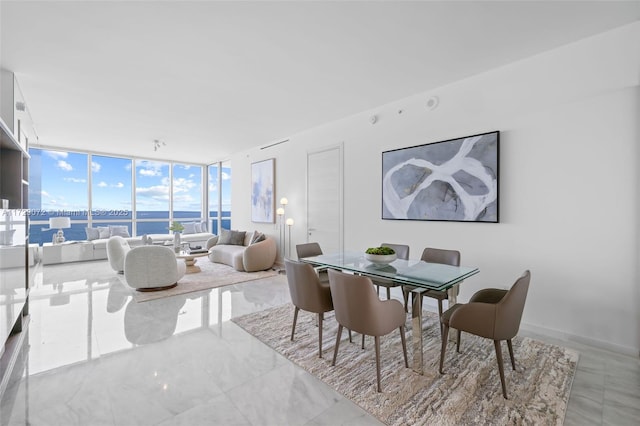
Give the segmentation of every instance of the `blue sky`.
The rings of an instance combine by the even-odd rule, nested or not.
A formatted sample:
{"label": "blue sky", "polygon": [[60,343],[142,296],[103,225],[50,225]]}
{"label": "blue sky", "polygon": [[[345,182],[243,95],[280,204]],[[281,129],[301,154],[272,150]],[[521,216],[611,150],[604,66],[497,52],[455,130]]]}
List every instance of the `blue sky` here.
{"label": "blue sky", "polygon": [[[40,161],[32,161],[30,181],[30,190],[41,192],[41,205],[31,207],[49,210],[86,210],[88,206],[88,154],[31,149],[33,160],[39,157]],[[93,209],[116,209],[131,210],[132,164],[131,159],[93,155],[91,165],[93,191],[92,195]],[[169,163],[144,160],[135,160],[136,182],[136,196],[137,210],[142,211],[156,210],[167,211],[169,207]],[[175,164],[173,172],[174,188],[174,210],[200,211],[201,202],[201,182],[203,170],[198,166]],[[230,169],[223,169],[223,208],[230,204]],[[210,191],[217,191],[218,186],[216,181],[208,183]],[[37,168],[41,163],[42,177],[40,181]],[[217,204],[217,193],[212,201],[211,205]]]}

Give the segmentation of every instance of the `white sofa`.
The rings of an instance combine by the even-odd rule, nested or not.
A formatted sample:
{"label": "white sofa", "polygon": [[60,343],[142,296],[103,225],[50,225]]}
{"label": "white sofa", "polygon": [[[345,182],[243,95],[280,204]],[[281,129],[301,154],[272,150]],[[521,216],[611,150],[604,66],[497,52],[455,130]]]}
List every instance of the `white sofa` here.
{"label": "white sofa", "polygon": [[[108,259],[107,252],[107,244],[108,238],[104,238],[87,241],[69,241],[59,245],[44,247],[43,260],[43,264],[50,264],[83,261]],[[185,243],[189,243],[192,247],[197,246],[206,247],[207,241],[215,234],[209,233],[181,234],[181,242]],[[171,245],[174,237],[173,234],[148,234],[154,244],[159,243],[164,243]],[[137,236],[133,237],[123,237],[131,248],[137,247],[143,245],[142,236]]]}
{"label": "white sofa", "polygon": [[[196,233],[192,234],[181,234],[181,243],[189,243],[192,247],[197,246],[205,247],[208,240],[215,235],[211,233]],[[107,251],[106,246],[108,238],[104,239],[98,239],[90,241],[93,246],[93,260],[107,259]],[[147,236],[152,239],[153,244],[165,243],[167,245],[171,245],[174,238],[174,234],[148,234]],[[143,245],[142,236],[137,236],[135,237],[126,237],[124,238],[129,244],[131,248]]]}
{"label": "white sofa", "polygon": [[221,263],[231,266],[238,271],[252,272],[266,270],[271,268],[276,260],[277,250],[277,246],[275,240],[271,237],[265,236],[265,240],[251,244],[253,233],[247,232],[244,238],[243,245],[221,244],[217,244],[219,236],[215,236],[208,240],[206,246],[209,250],[209,260],[216,263]]}

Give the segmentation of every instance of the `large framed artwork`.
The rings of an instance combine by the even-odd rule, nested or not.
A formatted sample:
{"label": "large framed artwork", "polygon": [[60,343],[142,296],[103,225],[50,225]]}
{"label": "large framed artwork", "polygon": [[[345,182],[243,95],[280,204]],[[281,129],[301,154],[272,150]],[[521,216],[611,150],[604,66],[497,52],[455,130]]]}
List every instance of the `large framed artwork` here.
{"label": "large framed artwork", "polygon": [[499,223],[499,130],[466,137],[382,152],[382,219],[480,222]]}
{"label": "large framed artwork", "polygon": [[275,199],[274,190],[275,186],[274,182],[275,162],[274,158],[252,163],[251,168],[251,183],[252,187],[251,194],[251,212],[252,222],[275,223]]}

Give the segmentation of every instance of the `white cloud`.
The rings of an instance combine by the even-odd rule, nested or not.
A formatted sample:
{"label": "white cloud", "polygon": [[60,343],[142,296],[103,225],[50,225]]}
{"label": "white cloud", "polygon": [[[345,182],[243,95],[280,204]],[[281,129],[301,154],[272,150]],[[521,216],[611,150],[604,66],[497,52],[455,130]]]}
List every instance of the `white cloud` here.
{"label": "white cloud", "polygon": [[86,179],[74,178],[70,177],[67,177],[63,178],[64,181],[74,183],[86,183]]}
{"label": "white cloud", "polygon": [[125,185],[121,182],[119,182],[114,185],[113,186],[113,187],[118,188],[123,188],[124,186]]}
{"label": "white cloud", "polygon": [[103,187],[107,187],[109,185],[106,182],[102,181],[98,183],[97,186],[103,188]]}
{"label": "white cloud", "polygon": [[155,199],[160,200],[169,200],[169,186],[158,185],[157,186],[145,187],[136,187],[136,195],[142,197],[146,197]]}
{"label": "white cloud", "polygon": [[52,158],[56,159],[63,158],[67,158],[69,153],[65,152],[51,151],[45,150],[44,153]]}
{"label": "white cloud", "polygon": [[174,193],[185,192],[187,192],[193,188],[196,187],[196,183],[191,180],[183,178],[177,178],[179,179],[174,179],[173,182]]}
{"label": "white cloud", "polygon": [[91,164],[91,166],[92,172],[98,173],[101,169],[101,164],[100,164],[97,162],[92,161]]}
{"label": "white cloud", "polygon": [[45,197],[49,197],[50,199],[51,195],[49,193],[43,190],[41,191],[41,195]]}
{"label": "white cloud", "polygon": [[56,165],[59,168],[65,171],[72,171],[73,169],[74,168],[70,164],[63,160],[59,160]]}
{"label": "white cloud", "polygon": [[142,176],[154,177],[155,176],[161,176],[162,174],[160,170],[150,169],[140,169],[138,173]]}
{"label": "white cloud", "polygon": [[222,180],[229,180],[231,178],[230,174],[226,173],[227,172],[222,172],[221,175],[222,176]]}

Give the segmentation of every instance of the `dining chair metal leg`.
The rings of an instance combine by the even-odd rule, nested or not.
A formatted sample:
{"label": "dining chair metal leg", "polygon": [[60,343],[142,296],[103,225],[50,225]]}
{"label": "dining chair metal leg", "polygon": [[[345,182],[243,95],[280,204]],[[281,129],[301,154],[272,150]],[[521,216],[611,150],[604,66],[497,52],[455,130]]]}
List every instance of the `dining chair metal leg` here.
{"label": "dining chair metal leg", "polygon": [[338,351],[342,333],[343,327],[342,325],[339,325],[337,334],[336,341],[333,358],[331,365],[335,366]]}
{"label": "dining chair metal leg", "polygon": [[516,369],[514,356],[513,352],[512,341],[511,339],[508,339],[507,342],[509,352],[511,360],[513,370],[515,371]]}
{"label": "dining chair metal leg", "polygon": [[403,286],[402,285],[402,289],[403,295],[405,312],[408,313],[408,307],[409,291]]}
{"label": "dining chair metal leg", "polygon": [[322,358],[322,341],[323,323],[324,315],[322,312],[317,314],[318,316],[318,322],[319,342],[319,358]]}
{"label": "dining chair metal leg", "polygon": [[500,378],[501,380],[503,395],[505,399],[508,399],[505,381],[503,363],[501,347],[499,340],[494,340],[495,351],[498,364]]}
{"label": "dining chair metal leg", "polygon": [[296,307],[294,312],[294,316],[292,329],[291,336],[291,341],[295,340],[294,339],[294,336],[297,320],[299,309],[300,308]]}
{"label": "dining chair metal leg", "polygon": [[387,292],[386,290],[387,296],[387,300],[390,300],[391,298],[391,292],[390,287],[388,287],[386,288]]}
{"label": "dining chair metal leg", "polygon": [[406,344],[405,331],[404,326],[400,326],[399,328],[400,332],[404,358],[405,364],[405,368],[408,368],[408,361]]}
{"label": "dining chair metal leg", "polygon": [[459,353],[460,353],[461,335],[461,330],[457,330],[456,348],[456,352]]}
{"label": "dining chair metal leg", "polygon": [[440,363],[439,370],[440,374],[444,374],[443,372],[443,368],[447,343],[448,336],[449,330],[449,326],[445,325],[444,325],[443,329],[442,340],[441,350]]}
{"label": "dining chair metal leg", "polygon": [[[443,313],[443,305],[442,300],[438,299],[438,318],[441,318]],[[440,323],[440,327],[441,335],[442,337],[443,329],[443,324],[439,321]]]}
{"label": "dining chair metal leg", "polygon": [[349,342],[352,343],[352,334],[350,329],[348,330],[349,338]]}
{"label": "dining chair metal leg", "polygon": [[362,340],[361,349],[364,349],[365,347],[365,336],[366,335],[362,334]]}
{"label": "dining chair metal leg", "polygon": [[378,392],[382,392],[381,386],[380,369],[380,337],[378,336],[374,336],[375,341],[376,363],[377,385],[377,390]]}

